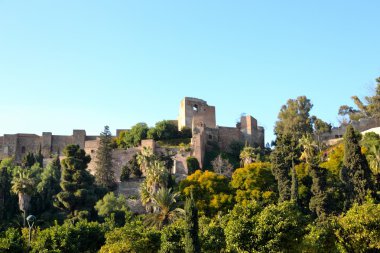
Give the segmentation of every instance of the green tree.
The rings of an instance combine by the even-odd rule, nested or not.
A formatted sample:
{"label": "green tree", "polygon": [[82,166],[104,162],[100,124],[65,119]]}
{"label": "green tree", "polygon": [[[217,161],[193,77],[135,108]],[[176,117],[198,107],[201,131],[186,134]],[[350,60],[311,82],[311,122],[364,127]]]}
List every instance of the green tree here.
{"label": "green tree", "polygon": [[365,99],[365,103],[362,102],[357,96],[353,96],[351,97],[357,107],[357,109],[354,108],[346,105],[342,105],[339,110],[338,114],[342,116],[342,117],[347,117],[348,115],[348,119],[344,118],[344,122],[348,122],[354,120],[358,120],[362,118],[379,118],[380,116],[380,77],[376,79],[377,84],[376,85],[375,94],[372,96],[366,96]]}
{"label": "green tree", "polygon": [[36,162],[36,160],[34,154],[30,152],[28,152],[22,159],[22,167],[27,168],[29,168],[33,166]]}
{"label": "green tree", "polygon": [[22,237],[22,236],[19,230],[15,228],[8,228],[5,232],[1,233],[0,234],[0,252],[8,253],[21,253],[26,252],[26,244]]}
{"label": "green tree", "polygon": [[115,179],[115,174],[113,166],[112,155],[112,136],[108,126],[104,126],[104,130],[100,135],[100,142],[99,147],[97,151],[96,158],[96,169],[95,173],[96,183],[101,186],[109,189],[107,190],[113,190],[117,187]]}
{"label": "green tree", "polygon": [[173,222],[179,218],[183,216],[183,209],[177,208],[176,205],[176,200],[180,193],[173,193],[172,190],[164,187],[161,187],[157,192],[152,195],[152,199],[153,213],[149,214],[148,215],[146,220],[147,224],[155,226],[159,229],[161,229],[165,226]]}
{"label": "green tree", "polygon": [[143,205],[149,210],[152,211],[153,195],[157,193],[160,188],[166,188],[167,186],[169,174],[166,168],[162,162],[156,160],[151,162],[146,169],[146,177],[140,187],[141,200]]}
{"label": "green tree", "polygon": [[154,153],[151,147],[143,147],[136,157],[138,163],[140,167],[140,170],[145,174],[147,169],[151,166],[153,162],[157,160],[157,158]]}
{"label": "green tree", "polygon": [[188,253],[194,253],[201,252],[200,241],[198,235],[199,230],[198,219],[198,211],[196,207],[194,199],[191,197],[192,198],[187,198],[185,204],[185,214],[186,212],[185,219],[186,223],[185,236],[184,240],[185,242],[185,252]]}
{"label": "green tree", "polygon": [[23,223],[25,227],[26,225],[26,219],[27,213],[30,208],[30,203],[31,197],[34,192],[35,188],[35,183],[33,179],[30,174],[30,170],[25,170],[17,166],[16,170],[16,174],[13,178],[12,183],[12,191],[16,194],[18,195],[19,204],[19,208],[23,213]]}
{"label": "green tree", "polygon": [[251,147],[246,145],[243,149],[240,154],[241,166],[243,167],[250,164],[251,163],[255,162],[256,160],[257,153],[255,148]]}
{"label": "green tree", "polygon": [[155,228],[147,227],[140,221],[134,221],[130,223],[127,223],[124,227],[115,229],[106,233],[106,244],[100,249],[99,253],[123,253],[127,252],[134,253],[155,253],[159,251],[161,242],[160,238],[160,234]]}
{"label": "green tree", "polygon": [[294,139],[289,135],[282,135],[277,137],[277,143],[275,148],[271,155],[272,172],[275,177],[277,181],[279,196],[279,202],[287,201],[291,199],[292,195],[292,185],[294,186],[296,185],[292,182],[295,178],[290,176],[290,172],[294,173],[294,170],[291,171],[292,167],[294,167],[294,160],[296,155],[297,155],[294,151],[297,145]]}
{"label": "green tree", "polygon": [[74,225],[69,221],[61,225],[56,224],[53,226],[43,230],[37,230],[35,237],[32,241],[32,246],[31,253],[61,252],[62,253],[81,253],[83,252],[96,253],[105,242],[105,232],[103,226],[96,222],[79,221]]}
{"label": "green tree", "polygon": [[195,171],[200,169],[200,166],[198,161],[197,158],[190,156],[188,158],[187,156],[186,162],[188,170],[188,175],[190,175],[194,173]]}
{"label": "green tree", "polygon": [[308,133],[312,133],[312,120],[309,113],[313,106],[311,102],[306,96],[301,96],[296,99],[289,99],[286,105],[283,105],[280,111],[278,116],[278,120],[275,126],[275,133],[277,136],[286,134],[290,134],[298,139],[304,135]]}
{"label": "green tree", "polygon": [[180,137],[180,134],[178,130],[178,126],[172,122],[167,120],[163,120],[156,123],[155,127],[148,130],[147,136],[149,139],[160,140],[166,140],[175,139]]}
{"label": "green tree", "polygon": [[140,141],[147,138],[147,133],[149,129],[146,123],[137,123],[137,124],[133,126],[130,130],[125,132],[124,137],[124,142],[126,147],[135,147],[137,146],[142,142]]}
{"label": "green tree", "polygon": [[66,158],[62,160],[62,175],[60,185],[62,190],[57,195],[57,202],[54,204],[58,207],[69,211],[72,216],[77,216],[79,211],[88,211],[92,209],[95,203],[97,198],[95,194],[94,178],[87,170],[87,166],[91,159],[89,155],[86,155],[84,150],[77,145],[67,145],[63,152]]}
{"label": "green tree", "polygon": [[140,167],[137,160],[137,154],[136,154],[122,167],[122,173],[121,171],[120,181],[122,181],[123,182],[128,180],[131,176],[137,178],[141,177],[142,173],[140,169]]}
{"label": "green tree", "polygon": [[201,242],[201,252],[208,253],[216,253],[225,252],[226,246],[226,241],[222,221],[223,223],[223,217],[215,217],[211,219],[204,216],[199,217],[199,227],[200,231],[199,235]]}
{"label": "green tree", "polygon": [[371,178],[371,172],[368,165],[367,161],[365,157],[361,152],[361,148],[359,144],[360,137],[355,131],[353,127],[349,125],[346,130],[344,138],[344,165],[341,171],[341,179],[344,184],[345,188],[346,200],[346,208],[351,206],[355,202],[362,204],[365,200],[367,196],[371,196],[373,193],[373,186]]}
{"label": "green tree", "polygon": [[234,202],[233,195],[233,191],[229,184],[228,178],[222,175],[209,171],[203,172],[198,170],[191,175],[187,176],[186,180],[181,181],[179,187],[184,196],[190,197],[192,193],[199,211],[202,212],[208,216],[212,216],[219,212],[225,213],[233,206]]}
{"label": "green tree", "polygon": [[253,200],[260,202],[267,203],[274,203],[277,199],[277,184],[276,180],[271,171],[271,164],[267,162],[266,163],[259,162],[255,163],[251,163],[243,168],[239,168],[233,173],[231,183],[232,188],[234,188],[236,192],[235,197],[237,203],[241,203],[242,205],[246,205]]}
{"label": "green tree", "polygon": [[60,161],[58,156],[56,156],[51,163],[49,163],[45,169],[43,171],[41,175],[41,180],[38,184],[37,187],[37,191],[40,195],[43,201],[42,202],[42,209],[45,210],[53,207],[53,199],[55,195],[59,193],[60,189],[61,167]]}
{"label": "green tree", "polygon": [[337,238],[335,234],[337,227],[337,221],[335,217],[330,217],[321,219],[317,219],[306,227],[306,233],[302,241],[301,252],[310,253],[336,253],[340,252],[337,246]]}
{"label": "green tree", "polygon": [[128,209],[127,203],[125,198],[123,195],[115,196],[114,192],[111,192],[107,194],[101,199],[96,203],[95,208],[97,211],[99,216],[105,217],[109,217],[114,213],[127,211]]}
{"label": "green tree", "polygon": [[35,161],[37,163],[39,163],[40,167],[43,167],[43,160],[44,158],[42,154],[41,145],[39,147],[38,153],[34,155]]}
{"label": "green tree", "polygon": [[360,206],[356,204],[342,217],[338,219],[339,229],[335,232],[338,238],[338,242],[341,248],[341,252],[380,252],[380,205],[378,204],[366,203]]}
{"label": "green tree", "polygon": [[320,161],[318,153],[319,148],[317,142],[312,139],[314,138],[310,135],[306,135],[299,141],[303,148],[303,152],[301,158],[306,162],[309,167],[309,173],[312,178],[312,182],[311,191],[313,195],[310,200],[309,207],[310,210],[319,217],[328,213],[328,196],[326,191],[327,185],[327,171],[324,169],[319,167],[319,163]]}

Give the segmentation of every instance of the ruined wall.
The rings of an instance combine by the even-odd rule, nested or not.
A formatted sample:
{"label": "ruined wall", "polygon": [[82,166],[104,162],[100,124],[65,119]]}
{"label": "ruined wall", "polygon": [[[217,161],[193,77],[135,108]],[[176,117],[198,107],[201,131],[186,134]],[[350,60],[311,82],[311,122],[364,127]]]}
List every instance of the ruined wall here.
{"label": "ruined wall", "polygon": [[238,128],[228,127],[218,127],[218,137],[219,141],[218,142],[219,146],[222,151],[229,151],[230,144],[233,142],[238,141],[242,142],[244,141],[244,137],[242,133]]}
{"label": "ruined wall", "polygon": [[199,99],[186,97],[181,101],[178,120],[178,129],[180,130],[184,127],[192,128],[193,120],[194,116],[198,116],[198,121],[195,123],[202,122],[208,127],[212,128],[216,128],[215,106],[209,106],[206,101]]}
{"label": "ruined wall", "polygon": [[70,144],[74,144],[74,142],[72,136],[66,136],[56,135],[52,135],[52,141],[51,152],[53,155],[58,154],[62,154],[65,147]]}
{"label": "ruined wall", "polygon": [[205,126],[201,123],[199,123],[199,124],[193,127],[193,136],[191,140],[192,148],[192,157],[193,155],[197,159],[199,163],[201,168],[203,167],[204,159],[206,148],[206,143],[207,141],[205,131]]}
{"label": "ruined wall", "polygon": [[36,153],[38,152],[40,147],[41,147],[41,140],[40,136],[35,135],[23,134],[17,134],[17,142],[15,160],[17,161],[21,161],[24,156],[29,152]]}

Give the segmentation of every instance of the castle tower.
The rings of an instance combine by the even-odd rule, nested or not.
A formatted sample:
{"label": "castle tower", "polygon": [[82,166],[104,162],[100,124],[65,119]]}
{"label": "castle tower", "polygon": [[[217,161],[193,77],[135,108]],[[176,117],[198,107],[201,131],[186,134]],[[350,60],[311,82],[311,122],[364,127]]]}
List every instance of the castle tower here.
{"label": "castle tower", "polygon": [[192,128],[193,119],[196,115],[197,121],[196,123],[201,122],[207,127],[212,128],[216,128],[215,106],[209,106],[206,101],[196,98],[186,97],[181,101],[178,120],[178,130],[180,130],[184,127]]}

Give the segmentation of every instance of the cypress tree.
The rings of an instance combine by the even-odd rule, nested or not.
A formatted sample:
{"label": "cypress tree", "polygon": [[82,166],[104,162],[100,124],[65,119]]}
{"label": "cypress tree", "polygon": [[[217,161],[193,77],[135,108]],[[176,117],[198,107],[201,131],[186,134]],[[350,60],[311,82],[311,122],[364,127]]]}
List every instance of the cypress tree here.
{"label": "cypress tree", "polygon": [[309,174],[312,179],[311,191],[313,195],[310,200],[309,205],[309,209],[311,212],[319,217],[327,213],[328,197],[326,189],[327,188],[327,184],[326,180],[327,176],[327,171],[319,166],[320,159],[318,155],[319,149],[319,140],[317,143],[314,139],[312,135],[308,134],[301,138],[300,143],[303,148],[301,159],[304,160],[309,167]]}
{"label": "cypress tree", "polygon": [[41,148],[41,144],[39,147],[39,149],[38,153],[34,155],[35,161],[36,163],[40,163],[39,164],[42,169],[43,165],[43,157]]}
{"label": "cypress tree", "polygon": [[278,135],[276,142],[276,147],[271,155],[272,168],[272,172],[276,179],[278,184],[279,198],[279,202],[287,201],[292,199],[297,200],[298,190],[298,184],[294,166],[297,155],[297,150],[296,148],[297,144],[294,140],[291,135],[285,134],[287,135]]}
{"label": "cypress tree", "polygon": [[62,169],[62,174],[60,184],[62,190],[57,195],[57,202],[53,203],[58,207],[69,211],[71,215],[76,216],[78,211],[88,211],[92,209],[97,199],[95,193],[94,181],[95,181],[94,177],[87,171],[87,166],[91,159],[90,155],[86,155],[84,150],[79,147],[79,145],[69,145],[64,149],[63,154],[67,157],[61,161]]}
{"label": "cypress tree", "polygon": [[108,190],[115,190],[116,186],[115,178],[112,161],[112,136],[108,126],[104,126],[104,131],[100,135],[100,145],[97,151],[96,160],[96,170],[95,174],[96,182],[100,186],[108,188]]}
{"label": "cypress tree", "polygon": [[371,178],[371,172],[367,161],[365,157],[361,152],[361,148],[359,144],[360,139],[360,135],[356,133],[353,127],[349,125],[346,130],[344,137],[344,155],[343,168],[341,169],[340,176],[345,188],[346,199],[345,208],[348,208],[354,203],[362,204],[365,200],[367,196],[373,196],[374,190]]}
{"label": "cypress tree", "polygon": [[187,198],[185,204],[185,214],[186,214],[185,218],[186,222],[185,237],[185,252],[188,253],[197,253],[201,252],[200,241],[199,242],[198,232],[199,228],[198,221],[198,211],[196,207],[194,199],[191,197],[192,198]]}

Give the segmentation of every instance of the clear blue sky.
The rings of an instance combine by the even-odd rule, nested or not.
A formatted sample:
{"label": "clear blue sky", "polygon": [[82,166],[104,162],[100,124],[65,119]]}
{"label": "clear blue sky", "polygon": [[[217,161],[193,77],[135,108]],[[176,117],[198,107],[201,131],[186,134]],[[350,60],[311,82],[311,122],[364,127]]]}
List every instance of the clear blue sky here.
{"label": "clear blue sky", "polygon": [[273,140],[273,127],[281,106],[290,98],[305,95],[311,99],[314,105],[312,113],[337,126],[337,112],[340,105],[351,104],[350,95],[364,96],[370,94],[375,84],[374,79],[380,75],[380,0],[357,1],[337,0],[307,1],[303,0],[287,1],[224,0],[158,1],[135,0],[109,1],[82,0],[40,1],[0,0],[0,134],[21,132],[40,134],[44,131],[51,131],[55,134],[71,134],[72,129],[85,129],[88,134],[98,134],[107,123],[113,132],[117,128],[128,128],[138,122],[145,122],[152,126],[157,120],[177,118],[180,99],[186,96],[201,98],[216,106],[218,126],[234,126],[241,113],[251,114],[265,127],[267,141]]}

